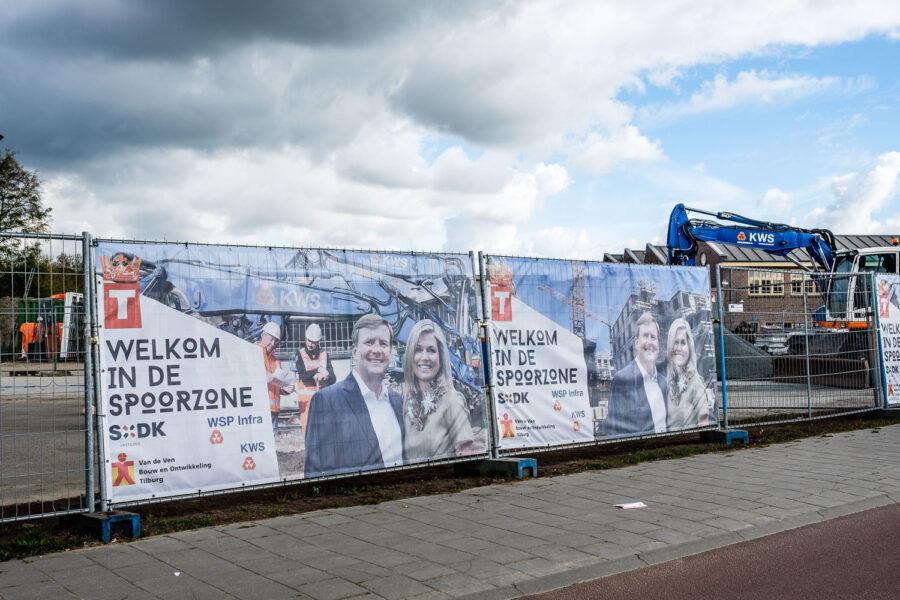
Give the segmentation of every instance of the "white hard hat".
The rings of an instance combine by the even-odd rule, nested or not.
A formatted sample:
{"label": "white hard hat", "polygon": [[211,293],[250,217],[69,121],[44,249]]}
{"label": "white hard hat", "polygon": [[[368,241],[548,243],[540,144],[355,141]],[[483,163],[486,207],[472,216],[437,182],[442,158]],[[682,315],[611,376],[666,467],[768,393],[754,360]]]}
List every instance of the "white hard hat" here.
{"label": "white hard hat", "polygon": [[305,335],[306,340],[312,342],[319,342],[322,338],[322,332],[320,326],[317,324],[313,323],[306,328]]}
{"label": "white hard hat", "polygon": [[277,340],[281,341],[281,329],[279,325],[273,322],[269,322],[264,325],[262,332],[268,334]]}

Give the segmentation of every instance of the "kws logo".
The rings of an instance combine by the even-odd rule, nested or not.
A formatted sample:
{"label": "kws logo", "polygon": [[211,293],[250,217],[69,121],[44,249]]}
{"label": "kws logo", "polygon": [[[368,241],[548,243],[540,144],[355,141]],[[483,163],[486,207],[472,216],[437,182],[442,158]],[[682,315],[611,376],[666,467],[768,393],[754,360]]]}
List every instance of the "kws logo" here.
{"label": "kws logo", "polygon": [[775,245],[775,237],[774,233],[750,232],[748,236],[745,232],[741,231],[737,234],[736,238],[738,242],[756,243],[762,245]]}

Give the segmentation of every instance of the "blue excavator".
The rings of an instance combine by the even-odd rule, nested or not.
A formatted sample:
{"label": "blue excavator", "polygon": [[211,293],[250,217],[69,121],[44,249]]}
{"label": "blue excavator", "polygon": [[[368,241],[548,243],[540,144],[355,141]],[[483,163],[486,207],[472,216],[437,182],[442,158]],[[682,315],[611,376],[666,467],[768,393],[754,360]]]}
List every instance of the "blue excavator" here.
{"label": "blue excavator", "polygon": [[[826,302],[813,313],[812,326],[823,335],[789,336],[787,349],[789,353],[803,353],[808,345],[835,347],[834,333],[851,331],[838,346],[849,355],[864,356],[862,350],[868,346],[866,339],[874,321],[875,299],[873,276],[858,276],[865,273],[897,274],[900,263],[900,248],[895,237],[891,246],[844,250],[838,250],[834,234],[826,229],[807,229],[779,223],[756,220],[729,212],[710,212],[677,204],[671,214],[668,227],[668,262],[672,265],[695,265],[700,241],[741,246],[788,258],[809,274]],[[892,288],[888,300],[900,308],[900,294]],[[802,261],[796,256],[805,254],[808,261]]]}
{"label": "blue excavator", "polygon": [[[671,213],[668,228],[668,262],[672,265],[695,265],[700,241],[741,246],[788,258],[811,275],[825,301],[825,305],[816,312],[814,325],[819,328],[852,329],[865,328],[871,321],[874,294],[870,277],[853,277],[862,272],[897,274],[899,265],[897,239],[893,240],[893,246],[838,250],[833,232],[826,229],[806,229],[785,224],[756,220],[729,212],[712,212],[691,208],[678,203]],[[794,251],[804,252],[808,258],[808,265],[797,259]],[[715,219],[693,217],[692,213]],[[900,295],[894,300],[900,307]]]}

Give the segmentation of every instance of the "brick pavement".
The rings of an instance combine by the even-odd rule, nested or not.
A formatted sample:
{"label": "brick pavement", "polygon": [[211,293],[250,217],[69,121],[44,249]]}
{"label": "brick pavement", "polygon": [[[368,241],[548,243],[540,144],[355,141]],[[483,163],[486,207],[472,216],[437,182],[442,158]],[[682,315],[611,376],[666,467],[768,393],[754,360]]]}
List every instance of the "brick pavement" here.
{"label": "brick pavement", "polygon": [[[664,561],[867,509],[900,501],[900,424],[878,429],[835,434],[766,447],[641,464],[632,467],[489,486],[449,495],[420,497],[365,506],[329,510],[185,532],[0,564],[0,597],[11,600],[35,598],[149,599],[156,598],[316,599],[325,600],[384,598],[392,599],[513,598]],[[622,511],[615,504],[640,500],[649,507]]]}

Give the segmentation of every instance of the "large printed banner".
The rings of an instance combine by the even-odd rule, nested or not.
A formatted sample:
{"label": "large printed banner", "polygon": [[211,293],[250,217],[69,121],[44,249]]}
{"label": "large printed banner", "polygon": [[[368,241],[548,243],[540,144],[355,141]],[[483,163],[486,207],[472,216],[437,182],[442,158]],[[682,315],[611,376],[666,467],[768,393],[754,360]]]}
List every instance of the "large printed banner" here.
{"label": "large printed banner", "polygon": [[103,242],[96,249],[100,316],[101,417],[107,474],[106,498],[117,503],[380,468],[487,453],[488,438],[472,266],[468,255],[409,254]]}
{"label": "large printed banner", "polygon": [[887,401],[890,406],[900,406],[900,276],[880,273],[875,276],[881,334],[882,354],[885,372],[885,382],[887,390]]}
{"label": "large printed banner", "polygon": [[486,260],[491,318],[491,368],[495,410],[501,450],[585,442],[607,437],[620,437],[683,430],[716,424],[715,372],[709,275],[706,268],[663,267],[487,256]]}

